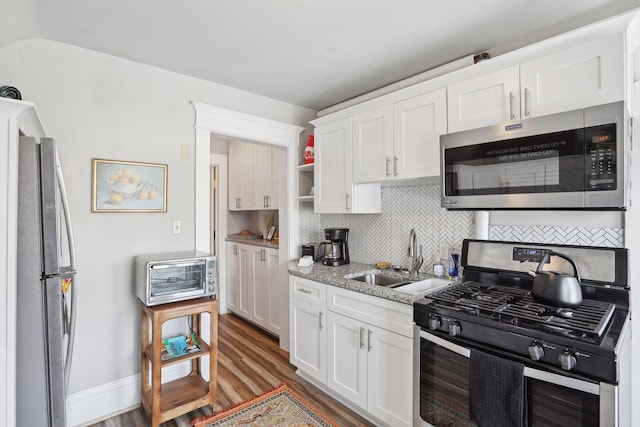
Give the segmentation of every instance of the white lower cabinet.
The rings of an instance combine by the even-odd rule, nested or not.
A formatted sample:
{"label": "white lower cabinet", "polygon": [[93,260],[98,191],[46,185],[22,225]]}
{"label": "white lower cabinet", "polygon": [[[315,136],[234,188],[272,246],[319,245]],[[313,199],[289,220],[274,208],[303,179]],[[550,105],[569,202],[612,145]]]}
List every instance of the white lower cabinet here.
{"label": "white lower cabinet", "polygon": [[[291,363],[298,367],[301,371],[328,386],[332,391],[358,406],[379,420],[392,426],[411,426],[413,417],[413,374],[414,358],[412,306],[343,289],[296,277],[290,276]],[[321,296],[326,291],[326,310]],[[326,316],[326,326],[322,320]]]}
{"label": "white lower cabinet", "polygon": [[284,302],[279,270],[279,257],[277,249],[237,243],[233,242],[227,242],[227,284],[228,306],[234,313],[279,336],[280,332],[282,306]]}
{"label": "white lower cabinet", "polygon": [[279,336],[281,324],[281,313],[283,306],[283,293],[280,286],[279,257],[278,250],[273,248],[267,248],[255,247],[252,252],[252,261],[251,266],[253,270],[252,274],[253,280],[252,293],[253,306],[252,321]]}
{"label": "white lower cabinet", "polygon": [[250,320],[252,311],[250,301],[251,294],[250,285],[253,280],[251,276],[251,257],[248,245],[243,245],[231,242],[227,242],[227,284],[228,308],[240,316]]}
{"label": "white lower cabinet", "polygon": [[294,276],[290,276],[289,281],[290,309],[290,362],[308,376],[315,379],[324,384],[326,380],[327,367],[326,338],[326,285],[309,280]]}

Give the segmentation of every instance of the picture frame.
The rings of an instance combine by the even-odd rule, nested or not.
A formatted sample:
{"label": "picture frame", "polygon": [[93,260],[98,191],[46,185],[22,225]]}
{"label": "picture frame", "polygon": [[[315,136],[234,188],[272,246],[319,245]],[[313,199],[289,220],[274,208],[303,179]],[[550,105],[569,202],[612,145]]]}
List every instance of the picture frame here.
{"label": "picture frame", "polygon": [[133,212],[144,213],[167,212],[167,179],[168,165],[160,164],[130,161],[112,160],[93,158],[92,163],[92,187],[91,194],[92,206],[91,211],[95,213],[120,212]]}
{"label": "picture frame", "polygon": [[276,225],[271,225],[268,231],[267,238],[267,240],[273,240],[275,236],[275,234],[277,227]]}

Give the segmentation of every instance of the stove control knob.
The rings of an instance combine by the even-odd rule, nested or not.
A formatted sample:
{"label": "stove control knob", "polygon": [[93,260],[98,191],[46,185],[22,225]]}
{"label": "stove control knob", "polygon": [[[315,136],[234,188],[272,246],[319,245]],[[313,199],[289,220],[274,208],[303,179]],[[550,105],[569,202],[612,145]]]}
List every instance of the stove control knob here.
{"label": "stove control knob", "polygon": [[430,330],[437,330],[442,324],[442,323],[439,317],[430,317],[428,321],[428,325]]}
{"label": "stove control knob", "polygon": [[565,349],[558,357],[558,360],[560,363],[561,368],[568,371],[572,369],[576,364],[577,362],[575,357],[570,351]]}
{"label": "stove control knob", "polygon": [[533,342],[533,343],[529,345],[528,350],[530,357],[533,361],[537,361],[541,359],[544,355],[544,350],[542,346],[538,343],[537,342]]}
{"label": "stove control knob", "polygon": [[450,322],[448,326],[449,335],[453,337],[461,333],[461,327],[459,323],[457,322]]}

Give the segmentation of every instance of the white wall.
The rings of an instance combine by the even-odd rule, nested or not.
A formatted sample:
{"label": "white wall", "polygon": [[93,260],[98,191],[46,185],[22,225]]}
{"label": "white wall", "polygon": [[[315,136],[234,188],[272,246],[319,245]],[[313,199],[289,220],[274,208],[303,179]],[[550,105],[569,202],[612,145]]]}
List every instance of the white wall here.
{"label": "white wall", "polygon": [[[72,393],[134,375],[139,372],[139,306],[132,292],[132,257],[141,253],[191,249],[195,246],[194,215],[194,156],[187,160],[180,159],[180,146],[187,143],[195,153],[194,109],[188,103],[194,100],[287,123],[303,125],[314,115],[312,111],[241,91],[80,48],[36,38],[0,48],[0,82],[18,87],[25,99],[35,103],[48,134],[58,141],[74,221],[79,272],[77,338],[69,389]],[[168,164],[168,213],[91,213],[91,158],[139,161]],[[182,235],[171,235],[172,219],[182,219]]]}

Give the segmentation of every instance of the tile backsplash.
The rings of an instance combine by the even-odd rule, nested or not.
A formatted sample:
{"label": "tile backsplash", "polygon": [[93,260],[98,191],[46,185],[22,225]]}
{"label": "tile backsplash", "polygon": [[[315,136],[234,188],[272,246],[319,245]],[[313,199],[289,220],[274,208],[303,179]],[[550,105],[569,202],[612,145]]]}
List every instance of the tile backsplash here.
{"label": "tile backsplash", "polygon": [[415,227],[418,242],[423,248],[424,266],[422,271],[429,270],[431,265],[439,258],[441,247],[447,255],[451,251],[459,252],[463,238],[475,238],[475,231],[472,212],[450,212],[440,207],[439,184],[423,184],[419,185],[382,187],[382,214],[313,214],[313,204],[301,204],[300,219],[300,243],[316,243],[324,240],[323,229],[333,227],[345,227],[350,229],[349,240],[350,257],[352,261],[372,264],[382,260],[405,266],[409,266],[409,260],[406,255],[408,246],[410,230]]}
{"label": "tile backsplash", "polygon": [[[349,241],[350,257],[352,261],[372,264],[382,260],[405,266],[410,264],[406,255],[411,227],[416,229],[419,244],[423,247],[424,264],[423,271],[429,271],[431,265],[442,256],[441,250],[447,254],[452,251],[459,252],[463,238],[475,238],[474,212],[448,211],[440,207],[440,187],[438,183],[427,183],[418,185],[382,187],[382,214],[313,214],[313,203],[301,203],[300,218],[300,244],[320,242],[324,240],[324,229],[331,227],[346,227],[350,229]],[[614,247],[624,247],[624,228],[600,228],[529,225],[511,225],[489,224],[488,239],[495,240]]]}
{"label": "tile backsplash", "polygon": [[624,228],[570,227],[538,226],[534,225],[528,226],[504,225],[489,225],[488,239],[495,240],[559,244],[610,247],[624,247]]}

